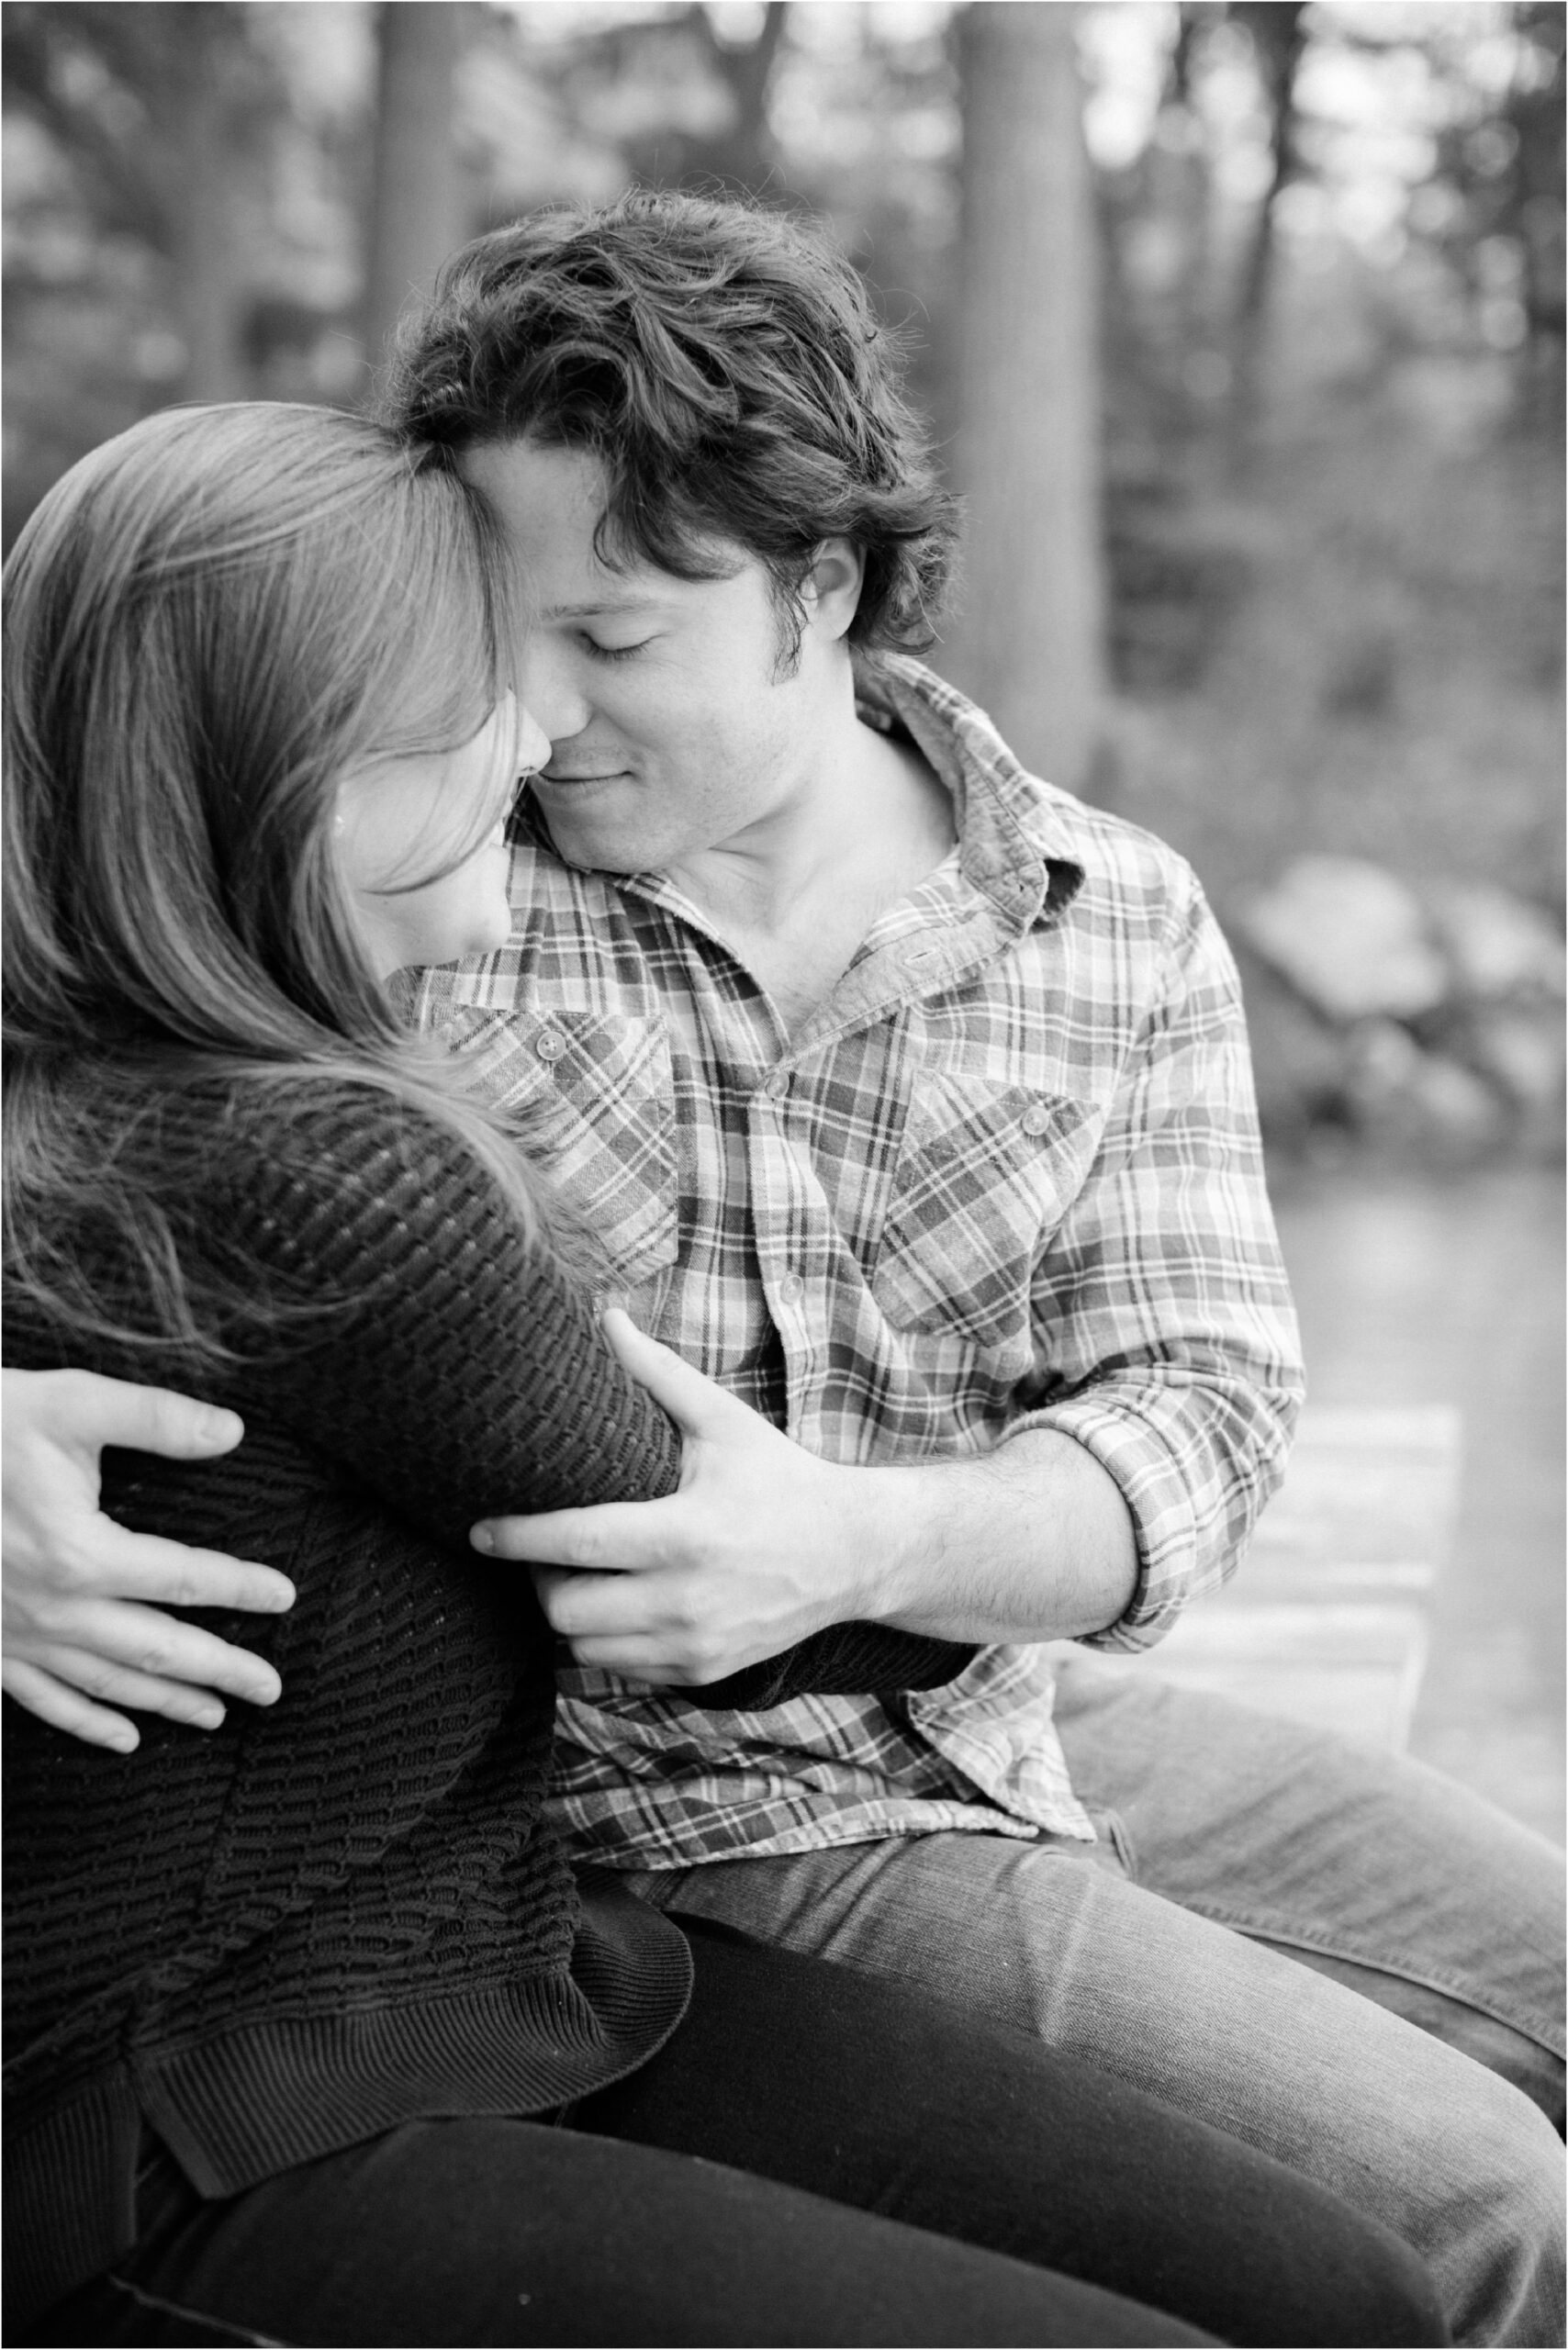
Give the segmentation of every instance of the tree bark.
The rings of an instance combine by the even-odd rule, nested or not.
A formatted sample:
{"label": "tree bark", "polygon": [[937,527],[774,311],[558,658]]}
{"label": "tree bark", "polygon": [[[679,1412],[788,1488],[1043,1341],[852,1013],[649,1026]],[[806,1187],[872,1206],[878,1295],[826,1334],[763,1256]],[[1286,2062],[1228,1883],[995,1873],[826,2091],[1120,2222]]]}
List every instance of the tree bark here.
{"label": "tree bark", "polygon": [[764,196],[784,193],[778,144],[767,121],[769,84],[786,33],[789,0],[768,0],[754,38],[742,45],[720,39],[709,9],[694,2],[677,15],[643,23],[632,18],[611,24],[599,37],[600,53],[612,75],[636,78],[644,57],[671,39],[685,37],[699,45],[708,68],[728,95],[731,114],[715,129],[701,130],[659,124],[625,141],[625,157],[641,185],[657,187],[696,185]]}
{"label": "tree bark", "polygon": [[372,366],[380,364],[387,337],[405,304],[416,294],[429,292],[440,263],[467,235],[465,191],[454,126],[454,78],[470,25],[465,0],[384,0],[377,12],[379,71],[364,318],[365,349]]}
{"label": "tree bark", "polygon": [[1295,77],[1306,40],[1304,0],[1234,0],[1230,15],[1251,33],[1269,118],[1271,176],[1255,218],[1238,284],[1233,321],[1231,408],[1233,455],[1242,464],[1262,405],[1262,381],[1270,294],[1275,262],[1275,225],[1277,198],[1296,170]]}
{"label": "tree bark", "polygon": [[960,28],[963,107],[962,255],[958,482],[967,506],[967,593],[942,661],[955,680],[990,710],[1019,757],[1070,789],[1088,779],[1105,688],[1105,591],[1102,523],[1096,235],[1075,51],[1076,8],[1055,0],[975,0]]}
{"label": "tree bark", "polygon": [[241,347],[241,320],[249,292],[238,233],[230,140],[232,127],[221,80],[221,52],[229,31],[216,7],[162,10],[172,49],[183,49],[180,69],[170,77],[182,100],[168,128],[176,184],[169,207],[171,255],[183,335],[188,354],[183,389],[188,400],[223,402],[248,397],[252,387]]}

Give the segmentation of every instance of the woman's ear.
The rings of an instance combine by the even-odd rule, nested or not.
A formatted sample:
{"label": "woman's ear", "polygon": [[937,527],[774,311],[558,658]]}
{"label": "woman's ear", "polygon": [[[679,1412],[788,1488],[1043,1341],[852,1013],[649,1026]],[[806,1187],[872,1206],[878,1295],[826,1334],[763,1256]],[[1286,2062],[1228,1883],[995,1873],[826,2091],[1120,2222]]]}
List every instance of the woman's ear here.
{"label": "woman's ear", "polygon": [[855,620],[864,578],[864,552],[848,538],[830,538],[820,543],[801,590],[809,626],[834,643],[842,639]]}

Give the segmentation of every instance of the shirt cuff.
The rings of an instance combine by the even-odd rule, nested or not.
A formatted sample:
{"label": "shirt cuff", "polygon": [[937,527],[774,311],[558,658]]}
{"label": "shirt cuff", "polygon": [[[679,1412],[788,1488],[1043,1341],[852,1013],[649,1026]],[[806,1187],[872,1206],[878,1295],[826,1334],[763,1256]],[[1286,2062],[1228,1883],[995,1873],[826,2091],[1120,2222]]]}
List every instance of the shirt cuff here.
{"label": "shirt cuff", "polygon": [[1148,1388],[1112,1405],[1085,1396],[1021,1416],[1008,1429],[1008,1438],[1033,1428],[1066,1435],[1085,1448],[1114,1481],[1132,1515],[1138,1554],[1138,1579],[1127,1608],[1114,1623],[1081,1638],[1081,1645],[1137,1652],[1156,1644],[1172,1627],[1191,1597],[1222,1580],[1220,1570],[1199,1579],[1199,1520],[1189,1482],[1170,1446],[1151,1423],[1162,1404],[1169,1409],[1169,1398]]}

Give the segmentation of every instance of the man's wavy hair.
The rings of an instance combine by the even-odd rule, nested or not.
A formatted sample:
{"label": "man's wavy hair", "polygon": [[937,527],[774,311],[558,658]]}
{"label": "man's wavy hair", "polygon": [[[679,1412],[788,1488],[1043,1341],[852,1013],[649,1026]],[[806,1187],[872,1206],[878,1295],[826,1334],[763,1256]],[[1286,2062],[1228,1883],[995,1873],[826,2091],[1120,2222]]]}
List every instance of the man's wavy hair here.
{"label": "man's wavy hair", "polygon": [[635,191],[601,210],[569,205],[540,210],[464,248],[443,267],[431,304],[402,324],[391,352],[380,407],[384,421],[413,441],[454,449],[512,439],[590,451],[604,465],[609,492],[595,546],[608,564],[640,558],[683,579],[726,576],[736,544],[765,565],[786,630],[786,661],[799,653],[801,585],[823,540],[844,536],[862,550],[865,583],[847,641],[862,650],[924,650],[931,643],[953,554],[957,509],[935,476],[926,435],[899,390],[897,350],[849,263],[805,227],[753,205],[673,193]]}

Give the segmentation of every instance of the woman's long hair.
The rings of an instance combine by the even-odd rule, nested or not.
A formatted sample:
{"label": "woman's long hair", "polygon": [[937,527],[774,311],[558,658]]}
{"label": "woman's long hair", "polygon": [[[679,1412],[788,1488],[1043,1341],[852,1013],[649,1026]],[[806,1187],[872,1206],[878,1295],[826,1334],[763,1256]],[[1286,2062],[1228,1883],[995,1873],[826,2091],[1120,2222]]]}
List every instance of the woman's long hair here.
{"label": "woman's long hair", "polygon": [[[477,733],[504,687],[510,640],[504,563],[487,515],[444,462],[408,452],[366,420],[305,405],[238,404],[162,412],[88,454],[49,493],[25,528],[6,565],[4,667],[7,1280],[55,1318],[122,1342],[216,1348],[219,1301],[194,1288],[179,1246],[181,1200],[192,1174],[170,1106],[210,1085],[268,1085],[283,1106],[371,1087],[463,1136],[526,1219],[537,1213],[536,1183],[498,1121],[461,1091],[443,1057],[411,1038],[366,955],[332,847],[335,788],[346,771],[375,758],[455,747]],[[133,1269],[136,1312],[95,1285],[92,1234]]]}

